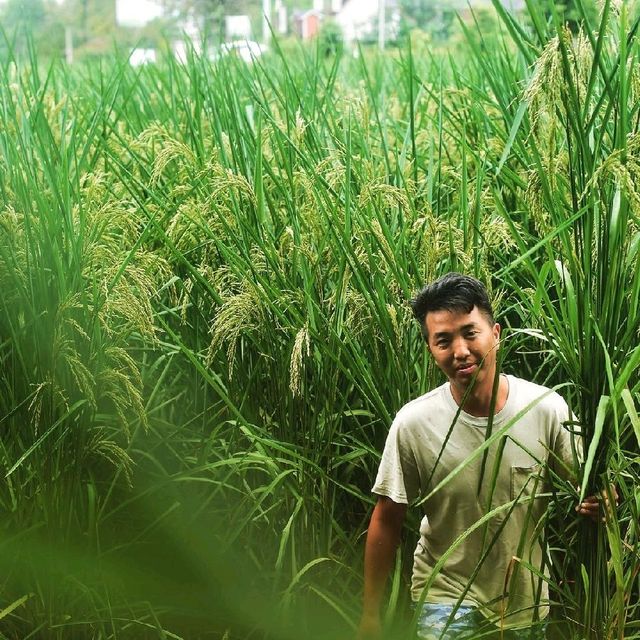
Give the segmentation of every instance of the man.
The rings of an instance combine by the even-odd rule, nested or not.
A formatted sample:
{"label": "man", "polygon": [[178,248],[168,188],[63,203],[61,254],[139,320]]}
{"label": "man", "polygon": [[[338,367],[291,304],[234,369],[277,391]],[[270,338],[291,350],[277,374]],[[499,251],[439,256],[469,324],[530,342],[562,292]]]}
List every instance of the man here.
{"label": "man", "polygon": [[[543,387],[496,371],[501,326],[495,322],[486,290],[477,279],[451,272],[423,289],[411,304],[435,363],[448,378],[448,382],[402,407],[391,426],[373,490],[378,497],[368,530],[365,554],[364,606],[359,631],[360,639],[381,638],[380,608],[386,580],[391,569],[408,503],[418,503],[423,512],[419,541],[414,556],[411,595],[418,610],[418,638],[470,638],[486,632],[489,619],[508,630],[504,637],[536,638],[532,623],[546,616],[547,587],[538,575],[542,566],[542,551],[536,526],[545,509],[544,499],[534,497],[547,490],[550,473],[568,479],[575,465],[576,442],[572,442],[567,405],[559,395]],[[576,510],[596,521],[600,512],[597,497],[589,496]]]}

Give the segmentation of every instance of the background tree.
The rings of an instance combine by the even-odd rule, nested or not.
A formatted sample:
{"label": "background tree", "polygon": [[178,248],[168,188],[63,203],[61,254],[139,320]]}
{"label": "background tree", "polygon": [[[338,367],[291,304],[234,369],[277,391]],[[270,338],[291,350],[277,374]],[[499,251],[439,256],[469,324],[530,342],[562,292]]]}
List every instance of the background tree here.
{"label": "background tree", "polygon": [[435,3],[428,0],[400,0],[400,8],[403,19],[410,28],[417,28],[430,33],[439,40],[446,40],[450,34],[455,21],[456,11],[460,8],[458,3],[453,0],[444,0]]}
{"label": "background tree", "polygon": [[[585,0],[579,4],[577,0],[563,0],[565,1],[556,3],[556,9],[562,17],[563,21],[567,23],[569,27],[574,33],[578,31],[584,21],[585,16],[594,27],[596,23],[597,11],[595,0]],[[582,9],[579,8],[582,4]]]}
{"label": "background tree", "polygon": [[119,39],[120,31],[117,27],[115,19],[115,1],[87,0],[65,0],[61,7],[65,26],[72,28],[74,44],[77,55],[103,53],[111,47],[113,41]]}
{"label": "background tree", "polygon": [[[49,57],[62,55],[64,48],[64,29],[60,13],[60,9],[55,1],[49,0],[8,0],[0,10],[0,23],[6,37],[12,43],[12,49],[16,55],[22,55],[26,53],[30,37],[43,56]],[[4,56],[8,50],[8,44],[4,41],[0,47]]]}

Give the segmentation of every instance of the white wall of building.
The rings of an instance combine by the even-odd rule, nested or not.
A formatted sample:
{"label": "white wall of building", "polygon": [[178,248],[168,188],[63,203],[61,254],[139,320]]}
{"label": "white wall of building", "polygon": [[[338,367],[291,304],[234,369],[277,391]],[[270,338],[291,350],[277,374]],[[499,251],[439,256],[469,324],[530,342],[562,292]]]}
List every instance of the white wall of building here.
{"label": "white wall of building", "polygon": [[234,40],[238,39],[243,40],[250,40],[252,31],[250,19],[248,15],[227,15],[225,18],[225,32],[227,40]]}
{"label": "white wall of building", "polygon": [[159,17],[163,14],[163,10],[159,2],[152,0],[116,0],[116,21],[118,25],[129,27],[142,27],[152,20]]}

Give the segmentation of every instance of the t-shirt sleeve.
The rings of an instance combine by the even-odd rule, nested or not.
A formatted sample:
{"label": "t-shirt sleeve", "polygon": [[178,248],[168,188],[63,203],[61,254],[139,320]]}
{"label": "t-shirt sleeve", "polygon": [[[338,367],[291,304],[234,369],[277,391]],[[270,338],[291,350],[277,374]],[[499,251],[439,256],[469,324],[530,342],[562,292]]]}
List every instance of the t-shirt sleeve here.
{"label": "t-shirt sleeve", "polygon": [[405,427],[400,419],[396,417],[388,434],[374,485],[372,489],[373,493],[391,498],[395,503],[408,504],[419,496],[419,477],[415,457],[407,440]]}

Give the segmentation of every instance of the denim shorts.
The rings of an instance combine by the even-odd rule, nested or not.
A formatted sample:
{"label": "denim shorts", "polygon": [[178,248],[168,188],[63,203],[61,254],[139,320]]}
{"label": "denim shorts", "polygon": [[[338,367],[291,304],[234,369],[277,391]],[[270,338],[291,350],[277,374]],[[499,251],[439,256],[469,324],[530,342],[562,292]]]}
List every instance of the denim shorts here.
{"label": "denim shorts", "polygon": [[486,619],[477,608],[469,606],[461,606],[453,613],[454,605],[445,604],[423,603],[417,619],[417,639],[422,640],[469,640],[474,639],[497,640],[545,640],[546,623],[542,622],[533,627],[527,628],[501,630]]}

